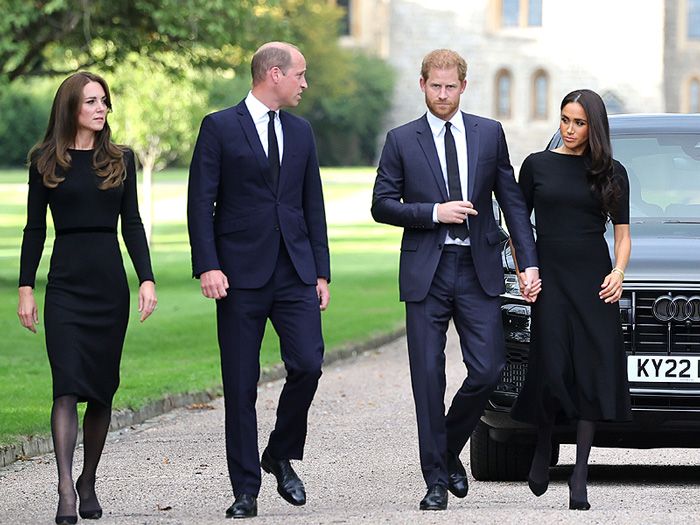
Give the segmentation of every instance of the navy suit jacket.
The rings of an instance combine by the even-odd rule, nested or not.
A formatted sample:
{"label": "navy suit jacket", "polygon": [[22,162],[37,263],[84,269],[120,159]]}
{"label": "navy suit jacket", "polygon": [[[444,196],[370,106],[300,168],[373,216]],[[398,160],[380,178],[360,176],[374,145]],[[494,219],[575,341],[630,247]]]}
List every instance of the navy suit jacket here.
{"label": "navy suit jacket", "polygon": [[269,163],[250,113],[243,100],[236,106],[208,115],[203,119],[191,162],[188,192],[188,226],[192,255],[193,276],[197,277],[206,271],[220,269],[225,273],[232,288],[260,288],[270,279],[276,264],[281,237],[298,274],[304,283],[315,285],[319,276],[330,280],[330,265],[324,204],[315,143],[310,124],[302,118],[279,111],[284,143],[278,188],[273,187],[268,175]]}
{"label": "navy suit jacket", "polygon": [[[403,227],[399,279],[400,297],[402,301],[421,301],[426,297],[440,259],[448,225],[434,223],[432,217],[434,204],[449,201],[448,194],[430,126],[425,116],[388,132],[380,160],[373,193],[372,214],[376,221]],[[520,267],[537,266],[536,251],[529,216],[522,193],[515,180],[502,127],[498,121],[462,113],[465,125],[468,162],[468,189],[466,199],[472,202],[479,215],[469,217],[471,251],[478,279],[484,292],[490,296],[497,296],[505,291],[502,267],[499,229],[492,213],[492,192],[503,210],[516,250]]]}

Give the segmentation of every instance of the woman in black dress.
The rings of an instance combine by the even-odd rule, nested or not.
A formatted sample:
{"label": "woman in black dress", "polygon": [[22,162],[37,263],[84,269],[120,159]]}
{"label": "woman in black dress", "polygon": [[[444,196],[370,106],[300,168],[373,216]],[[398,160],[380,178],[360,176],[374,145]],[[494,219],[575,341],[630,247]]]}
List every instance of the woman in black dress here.
{"label": "woman in black dress", "polygon": [[[531,341],[527,377],[522,391],[512,411],[512,418],[538,426],[537,443],[528,478],[529,485],[534,495],[541,496],[548,488],[553,426],[557,419],[577,421],[576,462],[569,484],[571,509],[588,510],[587,487],[588,459],[595,432],[595,421],[627,421],[631,416],[625,357],[618,306],[631,247],[629,228],[629,194],[627,174],[623,166],[612,158],[607,113],[602,99],[592,90],[579,90],[569,94],[562,100],[560,130],[564,145],[556,149],[531,154],[522,165],[519,181],[530,210],[534,209],[537,228],[537,243],[542,289],[532,309]],[[604,234],[608,220],[613,223],[615,264],[611,262]]]}
{"label": "woman in black dress", "polygon": [[[129,290],[117,236],[117,222],[120,217],[122,236],[139,278],[138,311],[143,322],[156,307],[155,286],[145,234],[138,210],[134,153],[111,142],[107,115],[112,108],[108,86],[100,76],[81,71],[64,80],[55,96],[45,138],[30,153],[28,211],[21,252],[18,314],[22,325],[35,333],[39,317],[33,289],[46,235],[46,209],[50,206],[55,230],[55,238],[45,297],[46,344],[53,380],[52,434],[57,463],[59,501],[55,523],[77,523],[76,504],[79,495],[79,515],[85,519],[100,519],[102,511],[95,492],[96,471],[110,423],[112,400],[119,383],[119,366],[129,313]],[[87,402],[83,423],[84,462],[82,472],[73,489],[72,464],[78,429],[77,402]]]}

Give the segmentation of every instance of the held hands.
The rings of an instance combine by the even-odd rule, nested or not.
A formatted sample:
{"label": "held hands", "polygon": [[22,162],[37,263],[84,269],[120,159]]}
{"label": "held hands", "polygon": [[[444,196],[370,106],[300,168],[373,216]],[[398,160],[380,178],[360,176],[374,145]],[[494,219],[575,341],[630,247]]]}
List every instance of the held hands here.
{"label": "held hands", "polygon": [[460,224],[464,222],[468,215],[477,215],[478,213],[474,208],[472,203],[468,201],[448,201],[437,205],[437,218],[440,223],[447,223]]}
{"label": "held hands", "polygon": [[330,295],[328,283],[325,278],[318,278],[316,288],[317,295],[319,299],[320,310],[323,311],[327,309],[330,299]]}
{"label": "held hands", "polygon": [[226,297],[229,284],[226,275],[220,270],[211,270],[200,274],[200,282],[202,293],[205,297],[213,299],[221,299]]}
{"label": "held hands", "polygon": [[145,321],[154,311],[157,305],[157,299],[155,289],[155,282],[148,280],[141,283],[139,290],[138,310],[140,313],[140,322]]}
{"label": "held hands", "polygon": [[536,268],[526,268],[525,271],[519,274],[519,286],[521,294],[526,301],[532,303],[536,301],[537,297],[541,290],[542,286],[542,282],[539,276],[539,270]]}
{"label": "held hands", "polygon": [[613,303],[620,300],[623,290],[623,286],[624,272],[618,268],[614,268],[605,278],[601,286],[601,290],[599,293],[599,297],[604,300],[605,303]]}
{"label": "held hands", "polygon": [[38,332],[35,325],[39,323],[38,310],[34,296],[32,287],[28,286],[21,286],[19,289],[19,294],[18,315],[22,326],[34,333]]}

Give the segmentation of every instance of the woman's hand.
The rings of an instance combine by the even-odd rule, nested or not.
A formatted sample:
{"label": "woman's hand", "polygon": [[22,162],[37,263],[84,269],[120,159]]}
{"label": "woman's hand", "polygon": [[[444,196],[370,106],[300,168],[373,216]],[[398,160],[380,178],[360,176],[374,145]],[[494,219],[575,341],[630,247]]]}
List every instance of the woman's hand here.
{"label": "woman's hand", "polygon": [[157,299],[155,289],[155,282],[147,280],[140,285],[139,292],[139,299],[138,310],[140,313],[140,321],[143,322],[152,314],[156,307],[157,303]]}
{"label": "woman's hand", "polygon": [[624,275],[617,269],[610,272],[605,278],[601,286],[601,290],[599,293],[599,297],[604,300],[605,303],[613,303],[620,300],[623,290],[623,283]]}
{"label": "woman's hand", "polygon": [[35,325],[39,323],[38,310],[34,296],[32,286],[21,286],[19,289],[19,294],[18,315],[22,326],[35,333],[37,332]]}

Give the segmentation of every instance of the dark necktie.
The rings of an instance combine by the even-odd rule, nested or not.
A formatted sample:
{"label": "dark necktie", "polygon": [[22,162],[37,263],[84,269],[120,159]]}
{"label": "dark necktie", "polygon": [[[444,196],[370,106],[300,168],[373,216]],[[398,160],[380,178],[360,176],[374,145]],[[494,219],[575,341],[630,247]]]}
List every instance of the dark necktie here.
{"label": "dark necktie", "polygon": [[268,111],[269,118],[268,127],[268,155],[270,180],[275,191],[277,191],[280,168],[279,148],[275,128],[275,111]]}
{"label": "dark necktie", "polygon": [[[451,131],[452,124],[446,121],[444,139],[448,186],[450,201],[463,200],[460,179],[457,152],[454,137]],[[454,239],[465,240],[470,235],[466,221],[461,224],[449,224],[449,235]]]}

